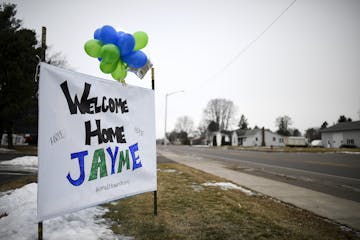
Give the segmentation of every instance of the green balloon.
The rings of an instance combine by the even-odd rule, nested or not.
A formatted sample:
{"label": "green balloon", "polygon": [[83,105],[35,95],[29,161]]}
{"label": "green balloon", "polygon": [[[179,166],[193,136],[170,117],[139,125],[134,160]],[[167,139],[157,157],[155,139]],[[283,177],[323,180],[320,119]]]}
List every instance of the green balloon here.
{"label": "green balloon", "polygon": [[119,60],[120,54],[120,52],[117,46],[113,44],[106,44],[104,45],[103,45],[100,51],[100,56],[105,63],[115,63]]}
{"label": "green balloon", "polygon": [[145,32],[141,31],[140,31],[133,33],[133,36],[135,40],[135,42],[134,51],[139,50],[143,48],[147,45],[148,41],[148,36]]}
{"label": "green balloon", "polygon": [[87,41],[84,46],[84,49],[87,54],[92,57],[98,58],[100,55],[100,51],[103,45],[101,41],[94,39]]}
{"label": "green balloon", "polygon": [[112,73],[116,68],[117,66],[117,62],[113,63],[109,63],[105,62],[102,60],[100,64],[100,68],[102,72],[108,74],[108,73]]}
{"label": "green balloon", "polygon": [[111,74],[114,79],[118,81],[122,81],[121,82],[126,78],[127,74],[127,68],[125,64],[121,61],[118,61],[116,68],[112,73],[113,74]]}

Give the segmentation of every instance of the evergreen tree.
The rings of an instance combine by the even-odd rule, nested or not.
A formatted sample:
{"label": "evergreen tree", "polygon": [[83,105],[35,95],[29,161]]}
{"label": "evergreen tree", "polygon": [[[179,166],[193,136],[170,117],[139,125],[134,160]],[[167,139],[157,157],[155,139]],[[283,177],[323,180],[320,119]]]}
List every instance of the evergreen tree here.
{"label": "evergreen tree", "polygon": [[321,124],[321,129],[327,128],[328,124],[326,120],[325,122],[323,122],[322,126]]}
{"label": "evergreen tree", "polygon": [[290,130],[289,132],[289,127],[292,123],[292,121],[290,117],[286,115],[282,116],[279,116],[276,120],[276,125],[278,128],[277,133],[284,136],[290,136],[291,134]]}
{"label": "evergreen tree", "polygon": [[[0,92],[0,135],[6,130],[8,137],[8,147],[12,149],[12,135],[15,125],[20,122],[27,122],[28,115],[32,108],[37,107],[37,99],[36,95],[37,89],[37,84],[34,80],[36,66],[38,62],[36,56],[39,52],[36,47],[37,43],[35,31],[25,29],[20,29],[21,21],[15,18],[16,12],[16,6],[13,4],[2,4],[0,7]],[[35,111],[37,116],[37,109]]]}
{"label": "evergreen tree", "polygon": [[344,115],[340,115],[338,121],[338,123],[347,122],[352,122],[352,119],[350,118],[348,118]]}
{"label": "evergreen tree", "polygon": [[292,135],[297,137],[301,136],[301,132],[297,129],[295,127],[292,131]]}
{"label": "evergreen tree", "polygon": [[320,129],[314,128],[310,128],[305,131],[305,136],[311,143],[313,140],[317,140],[321,139],[321,134],[319,130]]}
{"label": "evergreen tree", "polygon": [[345,122],[347,122],[347,117],[346,119],[345,115],[341,115],[338,120],[338,123]]}
{"label": "evergreen tree", "polygon": [[245,130],[249,129],[248,126],[248,122],[244,115],[242,114],[238,125],[241,130]]}

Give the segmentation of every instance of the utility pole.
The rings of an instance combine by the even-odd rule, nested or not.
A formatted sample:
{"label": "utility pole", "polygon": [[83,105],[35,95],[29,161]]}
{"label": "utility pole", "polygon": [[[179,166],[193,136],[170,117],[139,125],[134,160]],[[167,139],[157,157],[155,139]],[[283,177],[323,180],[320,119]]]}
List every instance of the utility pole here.
{"label": "utility pole", "polygon": [[164,137],[164,145],[166,145],[167,137],[166,138],[167,122],[167,100],[168,96],[172,95],[177,93],[184,92],[184,90],[178,90],[180,91],[170,92],[172,93],[167,93],[165,96],[165,122]]}

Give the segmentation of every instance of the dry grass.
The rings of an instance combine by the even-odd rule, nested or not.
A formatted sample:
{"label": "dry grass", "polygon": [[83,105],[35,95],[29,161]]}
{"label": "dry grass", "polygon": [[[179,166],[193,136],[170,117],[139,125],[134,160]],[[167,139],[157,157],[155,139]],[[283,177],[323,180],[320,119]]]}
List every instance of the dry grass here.
{"label": "dry grass", "polygon": [[0,192],[2,192],[18,188],[20,188],[23,186],[33,182],[37,182],[37,175],[25,175],[17,177],[17,179],[12,181],[6,181],[5,183],[1,182],[0,185]]}
{"label": "dry grass", "polygon": [[[153,216],[153,193],[148,193],[121,200],[112,204],[105,205],[111,210],[105,216],[113,221],[112,230],[116,233],[133,236],[137,239],[360,239],[354,232],[344,232],[339,226],[303,210],[275,201],[263,196],[248,196],[236,190],[222,190],[217,187],[207,187],[200,185],[206,182],[213,181],[219,182],[225,180],[176,163],[164,163],[157,166],[161,169],[158,173],[158,216]],[[165,171],[170,169],[177,171]]]}
{"label": "dry grass", "polygon": [[34,146],[30,145],[28,146],[15,146],[14,149],[15,150],[20,153],[25,155],[29,155],[36,156],[37,154],[37,148],[38,150],[37,146]]}

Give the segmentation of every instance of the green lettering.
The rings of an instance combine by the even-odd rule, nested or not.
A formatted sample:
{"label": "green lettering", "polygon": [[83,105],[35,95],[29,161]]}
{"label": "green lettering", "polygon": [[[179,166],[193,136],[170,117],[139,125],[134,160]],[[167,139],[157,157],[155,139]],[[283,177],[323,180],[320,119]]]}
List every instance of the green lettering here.
{"label": "green lettering", "polygon": [[[100,148],[102,149],[99,149],[95,150],[93,157],[92,165],[91,169],[91,173],[89,179],[89,181],[96,179],[97,179],[98,175],[98,169],[100,169],[100,178],[108,176],[107,175],[106,161],[105,158],[104,149]],[[99,160],[100,158],[100,162]]]}
{"label": "green lettering", "polygon": [[125,164],[126,164],[126,169],[130,169],[129,154],[128,150],[126,150],[125,153],[125,159],[124,156],[124,152],[122,151],[120,151],[119,159],[118,172],[118,173],[122,172],[122,169]]}

